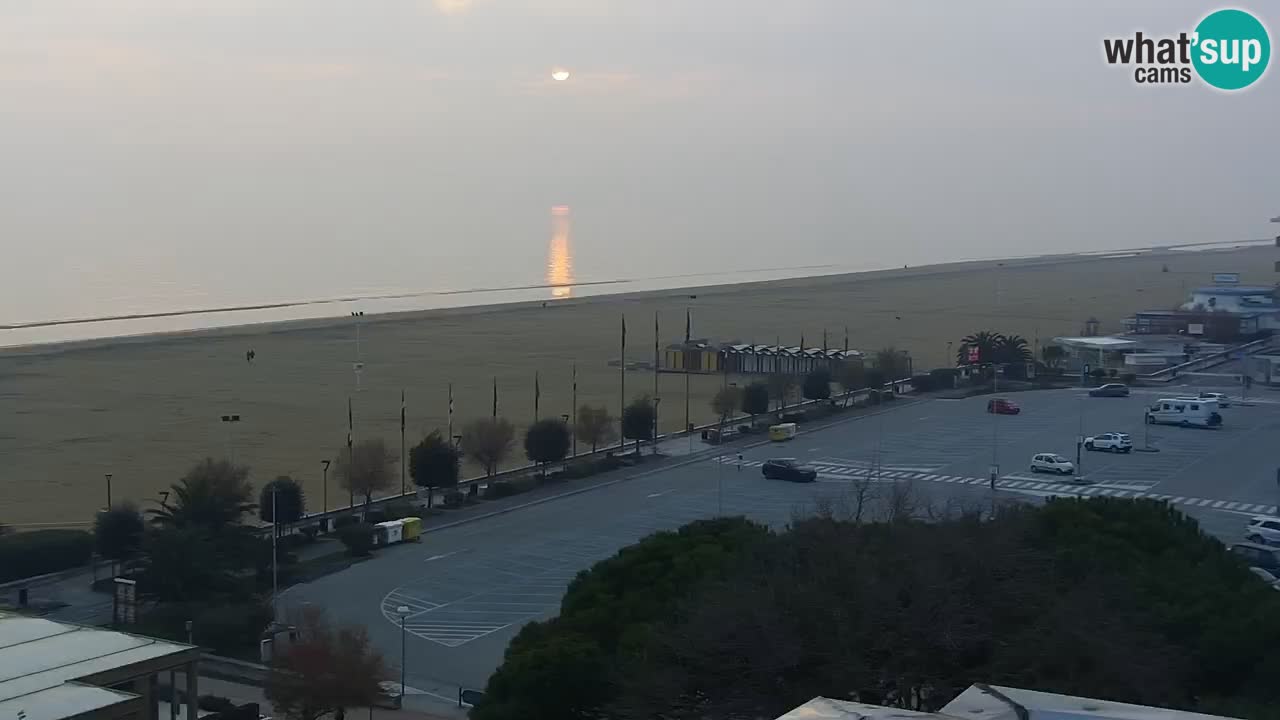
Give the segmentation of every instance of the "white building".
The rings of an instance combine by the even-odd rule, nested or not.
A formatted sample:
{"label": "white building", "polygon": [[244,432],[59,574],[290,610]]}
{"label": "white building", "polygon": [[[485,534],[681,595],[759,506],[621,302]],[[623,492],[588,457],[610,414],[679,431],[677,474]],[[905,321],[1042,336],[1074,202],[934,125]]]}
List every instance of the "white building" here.
{"label": "white building", "polygon": [[777,720],[839,720],[844,719],[867,720],[1224,720],[1219,716],[1027,690],[980,684],[974,684],[935,714],[818,697],[791,711]]}

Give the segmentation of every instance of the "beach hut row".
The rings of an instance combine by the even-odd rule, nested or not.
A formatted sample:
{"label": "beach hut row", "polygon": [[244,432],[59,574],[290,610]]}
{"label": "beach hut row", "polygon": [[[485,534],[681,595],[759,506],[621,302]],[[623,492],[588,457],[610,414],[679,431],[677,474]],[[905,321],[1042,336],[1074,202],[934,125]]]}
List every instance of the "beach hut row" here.
{"label": "beach hut row", "polygon": [[687,373],[704,373],[768,374],[777,373],[800,375],[819,369],[834,370],[836,365],[849,360],[862,361],[863,353],[853,350],[830,349],[744,343],[713,344],[705,340],[697,340],[686,343],[674,343],[667,346],[661,358],[660,372]]}

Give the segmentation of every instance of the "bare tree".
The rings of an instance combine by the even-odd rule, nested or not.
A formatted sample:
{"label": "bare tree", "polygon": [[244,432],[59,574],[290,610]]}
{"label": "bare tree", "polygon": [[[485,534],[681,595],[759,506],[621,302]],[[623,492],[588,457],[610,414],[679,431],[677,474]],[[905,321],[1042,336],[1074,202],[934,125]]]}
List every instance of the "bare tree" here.
{"label": "bare tree", "polygon": [[597,446],[601,444],[607,445],[616,439],[617,419],[611,415],[605,407],[595,407],[583,404],[578,410],[574,432],[577,440],[590,445],[593,453],[597,450]]}
{"label": "bare tree", "polygon": [[471,458],[485,469],[486,476],[493,476],[500,464],[510,453],[515,436],[515,427],[506,418],[484,418],[473,421],[464,426],[461,441],[461,448],[464,454]]}
{"label": "bare tree", "polygon": [[364,495],[366,505],[370,504],[374,493],[390,488],[397,479],[393,471],[398,457],[389,451],[381,438],[371,438],[355,444],[349,452],[344,448],[336,454],[337,475],[343,488],[354,494]]}
{"label": "bare tree", "polygon": [[711,406],[716,415],[721,426],[731,417],[739,405],[741,397],[741,390],[736,386],[724,386],[716,393],[711,402]]}
{"label": "bare tree", "polygon": [[797,384],[795,376],[785,373],[775,373],[768,376],[767,382],[769,393],[776,403],[779,411],[785,406]]}
{"label": "bare tree", "polygon": [[292,720],[315,720],[332,712],[340,718],[348,707],[372,707],[382,693],[380,683],[388,677],[383,657],[372,647],[364,627],[331,627],[321,609],[309,607],[302,610],[294,623],[299,639],[276,653],[264,692],[276,710]]}

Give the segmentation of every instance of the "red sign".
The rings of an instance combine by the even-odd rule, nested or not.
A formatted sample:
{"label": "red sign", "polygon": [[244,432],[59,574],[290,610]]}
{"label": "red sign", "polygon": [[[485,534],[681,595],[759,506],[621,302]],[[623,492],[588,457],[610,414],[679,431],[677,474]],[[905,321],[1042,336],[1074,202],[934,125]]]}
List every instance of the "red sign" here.
{"label": "red sign", "polygon": [[968,361],[971,363],[978,363],[980,358],[979,352],[979,348],[975,346],[968,347]]}

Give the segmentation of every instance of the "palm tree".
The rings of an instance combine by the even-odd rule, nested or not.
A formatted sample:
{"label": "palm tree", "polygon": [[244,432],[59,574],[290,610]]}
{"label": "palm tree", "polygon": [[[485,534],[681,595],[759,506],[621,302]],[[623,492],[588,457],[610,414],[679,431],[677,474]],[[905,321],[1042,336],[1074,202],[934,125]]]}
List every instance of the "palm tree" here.
{"label": "palm tree", "polygon": [[960,341],[961,345],[957,352],[957,360],[959,364],[965,365],[970,364],[968,348],[975,347],[979,350],[978,363],[987,363],[998,362],[997,350],[1003,343],[1005,339],[1001,333],[983,330],[963,337]]}
{"label": "palm tree", "polygon": [[1002,337],[996,348],[997,363],[1016,363],[1027,362],[1033,359],[1032,352],[1027,348],[1028,344],[1025,338],[1015,334]]}
{"label": "palm tree", "polygon": [[229,525],[238,525],[242,515],[255,509],[257,505],[252,502],[252,485],[248,482],[249,467],[234,465],[229,461],[206,458],[191,469],[178,483],[171,485],[170,497],[161,502],[161,508],[149,510],[155,524],[179,529],[196,528],[215,531]]}

